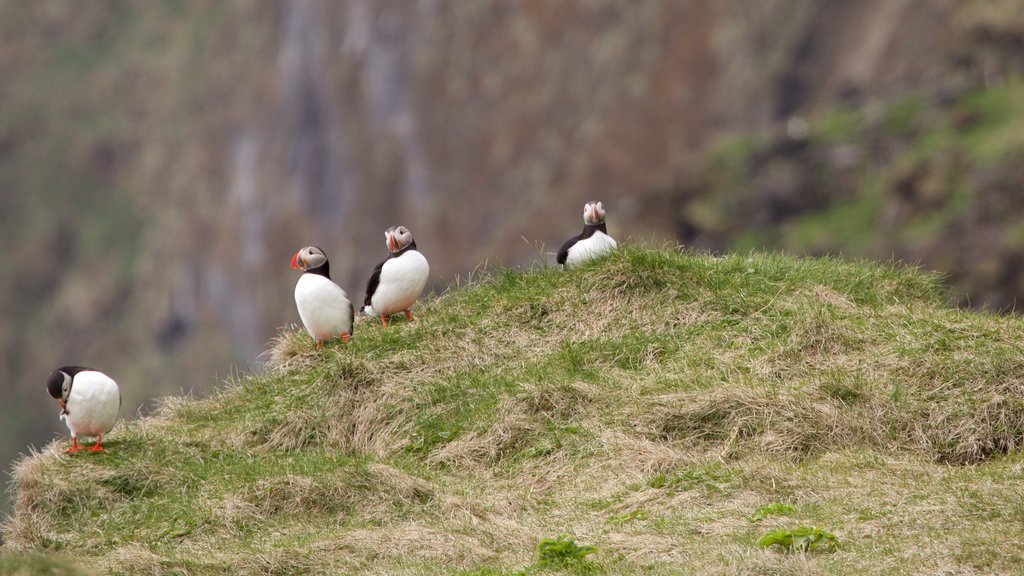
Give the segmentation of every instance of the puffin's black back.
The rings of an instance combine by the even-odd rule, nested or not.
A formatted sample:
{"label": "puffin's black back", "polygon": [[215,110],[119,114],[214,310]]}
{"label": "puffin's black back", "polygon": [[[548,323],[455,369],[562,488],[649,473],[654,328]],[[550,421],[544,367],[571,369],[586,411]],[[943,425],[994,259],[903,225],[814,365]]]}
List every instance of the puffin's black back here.
{"label": "puffin's black back", "polygon": [[47,382],[47,389],[52,398],[59,399],[62,397],[62,390],[64,379],[61,373],[66,373],[73,378],[78,372],[93,370],[90,368],[79,366],[63,366],[50,373]]}

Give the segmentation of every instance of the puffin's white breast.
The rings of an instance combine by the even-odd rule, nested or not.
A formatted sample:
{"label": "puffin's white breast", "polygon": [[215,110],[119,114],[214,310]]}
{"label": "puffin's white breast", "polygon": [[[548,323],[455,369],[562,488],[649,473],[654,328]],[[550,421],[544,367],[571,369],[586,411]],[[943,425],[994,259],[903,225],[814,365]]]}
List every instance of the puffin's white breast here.
{"label": "puffin's white breast", "polygon": [[589,259],[597,257],[614,250],[618,248],[615,240],[601,231],[596,231],[593,235],[588,238],[579,241],[569,248],[566,260],[566,265],[574,265]]}
{"label": "puffin's white breast", "polygon": [[77,373],[73,378],[71,390],[66,403],[65,421],[73,436],[95,437],[109,432],[115,424],[120,406],[120,394],[116,382],[101,372],[89,370]]}
{"label": "puffin's white breast", "polygon": [[352,320],[351,304],[344,290],[326,277],[317,274],[305,273],[298,280],[295,290],[295,299],[299,314],[304,326],[314,339],[322,341],[338,337],[350,331]]}
{"label": "puffin's white breast", "polygon": [[421,294],[429,277],[429,266],[425,257],[416,250],[408,250],[400,256],[387,260],[382,267],[378,285],[371,299],[372,314],[391,314],[404,311],[410,308]]}

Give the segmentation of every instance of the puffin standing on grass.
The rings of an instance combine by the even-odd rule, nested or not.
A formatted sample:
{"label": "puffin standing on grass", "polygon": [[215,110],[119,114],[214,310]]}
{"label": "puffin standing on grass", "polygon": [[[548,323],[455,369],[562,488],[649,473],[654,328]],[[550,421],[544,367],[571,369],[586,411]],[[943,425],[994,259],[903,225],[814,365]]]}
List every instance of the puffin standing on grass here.
{"label": "puffin standing on grass", "polygon": [[52,397],[58,400],[61,407],[60,419],[64,420],[72,435],[73,445],[66,451],[73,455],[81,450],[77,442],[78,436],[97,437],[97,442],[87,450],[96,453],[103,450],[101,445],[102,437],[112,429],[117,419],[121,401],[119,387],[115,381],[101,372],[81,366],[63,366],[52,372],[47,379],[47,390]]}
{"label": "puffin standing on grass", "polygon": [[317,349],[324,342],[340,336],[344,343],[351,337],[353,329],[354,308],[345,291],[331,280],[329,274],[329,263],[324,251],[315,245],[301,248],[291,259],[291,268],[304,271],[296,285],[294,295],[298,311],[304,326],[316,343]]}
{"label": "puffin standing on grass", "polygon": [[562,245],[557,254],[557,263],[567,267],[578,264],[586,260],[597,257],[617,249],[617,242],[608,235],[605,222],[605,211],[601,201],[592,201],[585,204],[583,216],[585,226],[580,234],[569,239]]}
{"label": "puffin standing on grass", "polygon": [[387,245],[390,253],[388,258],[375,268],[367,284],[363,311],[370,316],[379,316],[383,326],[387,327],[387,317],[392,314],[403,312],[411,322],[413,318],[410,308],[422,293],[429,275],[429,266],[427,260],[418,250],[411,233],[405,226],[396,226],[388,229],[385,233]]}

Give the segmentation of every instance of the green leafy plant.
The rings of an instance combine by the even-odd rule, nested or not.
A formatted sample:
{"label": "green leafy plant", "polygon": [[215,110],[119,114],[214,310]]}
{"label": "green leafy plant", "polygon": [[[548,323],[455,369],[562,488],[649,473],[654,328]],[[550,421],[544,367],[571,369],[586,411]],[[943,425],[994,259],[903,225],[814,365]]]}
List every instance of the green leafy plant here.
{"label": "green leafy plant", "polygon": [[757,509],[749,519],[753,522],[758,522],[770,516],[787,516],[796,512],[796,509],[791,505],[780,503],[771,503]]}
{"label": "green leafy plant", "polygon": [[450,429],[426,427],[423,430],[415,432],[411,435],[410,443],[406,447],[407,452],[426,454],[436,447],[449,442],[458,436],[459,430],[454,427]]}
{"label": "green leafy plant", "polygon": [[665,489],[677,491],[694,490],[700,490],[711,493],[720,493],[734,479],[732,474],[727,468],[711,465],[713,466],[696,467],[675,472],[671,474],[659,474],[648,480],[647,486],[656,489]]}
{"label": "green leafy plant", "polygon": [[788,529],[777,529],[767,532],[757,541],[757,545],[763,548],[777,545],[789,551],[807,552],[816,550],[823,551],[831,551],[839,548],[839,539],[834,534],[822,528],[801,526],[796,528]]}
{"label": "green leafy plant", "polygon": [[579,545],[566,534],[562,534],[555,538],[548,538],[541,540],[537,547],[539,556],[536,566],[540,568],[567,568],[589,573],[598,568],[585,557],[598,551],[597,547],[590,545]]}
{"label": "green leafy plant", "polygon": [[630,512],[614,516],[605,522],[608,524],[619,526],[636,521],[646,520],[648,517],[648,513],[643,510],[632,510]]}

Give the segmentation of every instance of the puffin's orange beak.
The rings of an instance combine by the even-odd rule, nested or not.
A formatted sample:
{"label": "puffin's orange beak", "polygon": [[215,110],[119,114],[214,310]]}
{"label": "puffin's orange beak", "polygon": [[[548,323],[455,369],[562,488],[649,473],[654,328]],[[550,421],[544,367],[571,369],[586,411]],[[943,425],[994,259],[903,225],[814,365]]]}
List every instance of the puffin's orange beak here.
{"label": "puffin's orange beak", "polygon": [[298,251],[292,258],[291,261],[290,265],[291,269],[295,270],[297,269],[301,269],[301,268],[298,263],[299,253]]}
{"label": "puffin's orange beak", "polygon": [[66,402],[62,399],[60,400],[59,401],[59,405],[62,410],[65,410],[66,408]]}
{"label": "puffin's orange beak", "polygon": [[388,234],[387,241],[388,247],[391,252],[397,252],[397,243],[395,240],[393,232],[392,234]]}
{"label": "puffin's orange beak", "polygon": [[596,224],[598,221],[598,215],[597,206],[593,204],[590,208],[591,212],[591,221]]}

